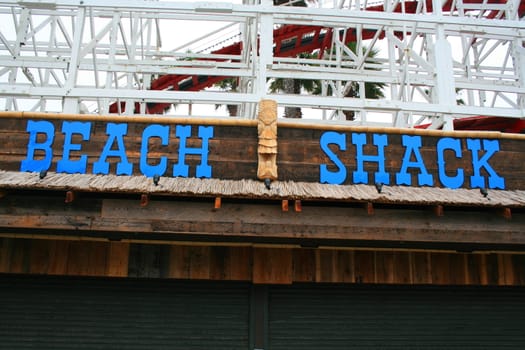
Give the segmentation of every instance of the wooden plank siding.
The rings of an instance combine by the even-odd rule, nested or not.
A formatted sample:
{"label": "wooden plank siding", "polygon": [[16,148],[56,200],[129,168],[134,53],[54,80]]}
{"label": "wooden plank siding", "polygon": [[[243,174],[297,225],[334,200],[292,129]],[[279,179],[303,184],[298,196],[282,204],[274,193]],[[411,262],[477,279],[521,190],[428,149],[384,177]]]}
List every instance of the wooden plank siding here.
{"label": "wooden plank siding", "polygon": [[[220,127],[215,127],[213,137],[209,143],[209,163],[213,168],[214,177],[225,179],[239,179],[239,173],[248,178],[255,178],[257,167],[257,129],[221,125]],[[0,132],[3,142],[3,146],[0,150],[0,169],[5,170],[19,171],[21,161],[27,157],[27,150],[29,134],[26,130],[27,120],[0,119]],[[106,129],[106,122],[97,122],[92,125],[92,133],[89,142],[83,142],[76,133],[74,142],[82,143],[82,151],[72,151],[72,158],[79,157],[81,153],[89,158],[86,172],[91,173],[93,169],[93,163],[99,156],[107,140]],[[133,165],[133,174],[141,174],[138,167],[143,130],[150,124],[138,123],[128,123],[128,132],[125,138],[126,156]],[[179,138],[175,137],[174,125],[170,133],[170,141],[168,145],[161,145],[159,138],[152,138],[149,144],[148,158],[157,161],[159,157],[169,155],[168,176],[172,176],[171,167],[178,162]],[[64,135],[61,131],[62,122],[54,120],[52,123],[55,131],[53,145],[53,159],[49,171],[56,171],[56,164],[63,156]],[[186,147],[191,148],[201,148],[201,140],[198,136],[198,126],[193,126],[191,130],[191,137],[187,138]],[[189,177],[195,177],[196,165],[200,164],[200,156],[186,155],[186,163],[189,167]],[[117,158],[111,158],[110,173],[115,173]]]}
{"label": "wooden plank siding", "polygon": [[9,273],[64,275],[89,276],[117,276],[124,277],[128,275],[129,243],[121,243],[90,241],[74,241],[52,240],[0,238],[0,273]]}
{"label": "wooden plank siding", "polygon": [[[363,149],[364,154],[377,155],[377,148],[372,141],[372,134],[388,136],[388,145],[385,149],[384,164],[392,185],[396,182],[395,176],[402,168],[406,149],[402,140],[403,136],[421,136],[421,146],[419,150],[427,171],[433,178],[432,187],[444,187],[439,174],[436,146],[438,141],[444,137],[452,137],[460,142],[461,155],[457,156],[450,150],[444,154],[448,170],[453,173],[458,169],[464,169],[464,181],[461,188],[477,188],[470,183],[473,172],[472,155],[466,144],[468,139],[490,140],[497,139],[500,150],[490,157],[490,164],[500,176],[505,177],[505,190],[525,190],[525,153],[523,149],[524,137],[520,135],[508,135],[496,133],[448,132],[412,129],[385,129],[327,125],[323,126],[293,125],[289,123],[279,123],[278,134],[278,155],[277,162],[280,181],[320,183],[320,164],[327,165],[332,171],[337,170],[334,163],[320,145],[321,136],[328,130],[344,136],[346,151],[338,150],[332,142],[332,151],[349,171],[343,184],[351,184],[353,180],[349,173],[357,167],[356,153],[358,148],[351,140],[353,134],[367,134],[367,142]],[[232,121],[212,120],[206,122],[207,127],[213,127],[213,136],[209,141],[208,163],[213,169],[213,178],[234,180],[255,179],[257,170],[257,124],[231,125]],[[25,113],[23,118],[13,118],[8,115],[0,116],[0,132],[4,146],[0,151],[0,170],[20,171],[21,161],[27,157],[29,136],[27,129],[28,120],[44,120],[53,125],[52,161],[48,171],[53,172],[57,171],[57,163],[63,156],[64,134],[62,130],[63,120],[53,120],[61,116],[49,114]],[[170,125],[169,143],[163,146],[157,136],[150,138],[147,159],[152,164],[158,164],[160,157],[166,157],[168,164],[164,177],[173,177],[172,166],[178,163],[180,141],[175,132],[176,126],[171,124],[178,120],[155,119],[158,125]],[[82,146],[80,151],[72,151],[71,158],[76,159],[81,155],[87,155],[87,173],[92,174],[94,164],[108,140],[106,133],[107,122],[91,115],[93,119],[89,141],[83,141],[76,132],[74,143]],[[127,134],[123,137],[127,159],[133,164],[132,174],[140,175],[139,163],[143,130],[151,124],[135,122],[118,119],[127,125]],[[202,143],[198,135],[198,126],[204,126],[202,120],[190,123],[180,119],[180,125],[191,126],[191,134],[186,143],[187,148],[200,148]],[[188,154],[185,161],[189,168],[189,177],[196,177],[195,166],[201,162],[200,155]],[[408,167],[411,177],[411,186],[419,187],[417,177],[419,170],[412,165]],[[366,172],[375,172],[378,166],[375,162],[365,161],[363,167]],[[110,157],[110,174],[115,174],[119,157]],[[368,185],[375,185],[374,176],[369,176]]]}
{"label": "wooden plank siding", "polygon": [[200,280],[249,281],[255,284],[326,283],[351,283],[418,285],[466,285],[525,286],[525,255],[509,253],[471,253],[377,250],[301,248],[281,248],[246,246],[162,245],[119,242],[42,240],[36,239],[0,238],[0,273],[14,273],[83,276],[156,278]]}

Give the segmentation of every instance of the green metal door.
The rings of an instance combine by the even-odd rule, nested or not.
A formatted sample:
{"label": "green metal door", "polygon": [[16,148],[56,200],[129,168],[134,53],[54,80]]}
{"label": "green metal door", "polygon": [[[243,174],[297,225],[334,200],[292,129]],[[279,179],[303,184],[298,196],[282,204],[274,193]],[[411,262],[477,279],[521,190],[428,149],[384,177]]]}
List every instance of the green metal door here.
{"label": "green metal door", "polygon": [[249,324],[250,286],[246,284],[228,283],[207,283],[180,281],[113,279],[68,278],[0,275],[0,349],[206,349],[249,349]]}
{"label": "green metal door", "polygon": [[302,285],[269,288],[268,315],[269,325],[268,340],[268,350],[349,349],[525,349],[525,288],[476,288],[368,287],[322,286]]}

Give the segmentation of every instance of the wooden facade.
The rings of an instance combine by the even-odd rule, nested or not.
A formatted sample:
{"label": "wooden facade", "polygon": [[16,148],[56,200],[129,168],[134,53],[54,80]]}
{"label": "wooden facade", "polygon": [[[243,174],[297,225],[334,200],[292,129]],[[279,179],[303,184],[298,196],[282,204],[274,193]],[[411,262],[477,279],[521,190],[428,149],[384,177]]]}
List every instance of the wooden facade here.
{"label": "wooden facade", "polygon": [[[0,134],[5,145],[0,151],[0,273],[163,278],[202,280],[248,281],[255,284],[338,283],[524,286],[525,280],[525,136],[481,133],[375,129],[337,126],[316,126],[278,122],[277,153],[278,178],[265,183],[257,179],[258,137],[256,121],[122,117],[108,117],[5,113],[0,116]],[[323,182],[322,171],[330,176],[339,172],[341,184]],[[110,132],[110,124],[127,125],[124,134]],[[57,168],[60,161],[79,167],[76,172]],[[109,163],[106,173],[95,172],[95,162]],[[206,156],[211,174],[197,172]],[[188,173],[177,175],[176,165],[188,166]],[[73,121],[86,128],[67,131]],[[373,178],[386,172],[386,184]],[[122,163],[132,164],[128,170],[117,170]],[[208,126],[208,139],[198,133]],[[367,180],[359,177],[360,166]]]}
{"label": "wooden facade", "polygon": [[[34,168],[24,169],[24,160],[43,160],[46,147],[52,153],[45,171],[57,172],[57,164],[62,160],[77,161],[84,155],[84,169],[71,171],[77,173],[94,174],[93,164],[104,159],[110,165],[105,174],[116,174],[119,162],[131,165],[124,175],[147,175],[142,166],[157,166],[164,157],[167,165],[156,169],[161,177],[207,177],[226,180],[256,179],[258,138],[256,121],[240,120],[185,119],[154,117],[135,118],[94,116],[73,116],[32,113],[6,113],[0,115],[0,132],[5,144],[0,153],[0,169],[8,171],[35,171]],[[307,125],[279,122],[277,129],[278,150],[277,154],[278,180],[311,183],[332,183],[323,179],[321,167],[326,167],[326,173],[345,172],[337,184],[348,185],[361,183],[371,185],[381,182],[386,185],[444,187],[456,177],[461,175],[456,188],[490,188],[513,191],[525,189],[525,154],[523,150],[524,135],[484,132],[444,132],[431,130],[362,128],[358,127],[320,125]],[[211,168],[209,177],[195,173],[202,161],[201,147],[206,147],[207,163]],[[188,166],[188,174],[180,175],[173,171],[174,165],[183,163]],[[352,173],[361,168],[367,179],[353,177]],[[382,165],[385,176],[381,180],[374,175]],[[418,180],[419,174],[427,174],[427,182]],[[407,173],[408,179],[398,181],[398,175]],[[114,151],[105,152],[108,158],[101,159],[105,147]],[[471,183],[475,174],[482,183]],[[503,179],[502,184],[496,184],[496,177]],[[159,127],[154,130],[148,130],[152,126]]]}
{"label": "wooden facade", "polygon": [[0,273],[64,275],[73,276],[126,277],[229,281],[247,281],[256,284],[289,284],[303,282],[315,283],[390,284],[420,285],[521,286],[525,286],[525,255],[513,253],[467,253],[431,251],[370,250],[344,249],[280,248],[260,246],[168,245],[72,240],[1,238],[0,243]]}

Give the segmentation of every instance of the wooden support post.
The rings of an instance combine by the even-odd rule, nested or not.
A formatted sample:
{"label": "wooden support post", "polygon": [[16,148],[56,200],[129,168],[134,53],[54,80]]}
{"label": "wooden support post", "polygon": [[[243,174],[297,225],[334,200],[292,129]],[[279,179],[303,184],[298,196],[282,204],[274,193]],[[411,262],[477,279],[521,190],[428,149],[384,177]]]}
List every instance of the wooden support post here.
{"label": "wooden support post", "polygon": [[76,195],[75,192],[71,191],[67,191],[66,194],[65,203],[72,203],[75,199]]}
{"label": "wooden support post", "polygon": [[374,207],[372,202],[367,202],[365,205],[366,211],[367,209],[367,214],[370,215],[374,215]]}
{"label": "wooden support post", "polygon": [[443,217],[444,215],[444,209],[442,205],[437,205],[433,207],[434,214],[439,217]]}
{"label": "wooden support post", "polygon": [[295,212],[302,212],[302,205],[301,200],[295,200],[294,203],[294,208]]}
{"label": "wooden support post", "polygon": [[141,207],[145,207],[148,206],[149,202],[149,195],[147,194],[142,194],[141,197],[140,201],[140,205]]}
{"label": "wooden support post", "polygon": [[287,212],[289,209],[289,204],[288,200],[282,200],[282,201],[281,205],[282,209],[283,212]]}
{"label": "wooden support post", "polygon": [[221,197],[216,197],[215,200],[214,205],[214,209],[220,209],[221,207],[222,202]]}

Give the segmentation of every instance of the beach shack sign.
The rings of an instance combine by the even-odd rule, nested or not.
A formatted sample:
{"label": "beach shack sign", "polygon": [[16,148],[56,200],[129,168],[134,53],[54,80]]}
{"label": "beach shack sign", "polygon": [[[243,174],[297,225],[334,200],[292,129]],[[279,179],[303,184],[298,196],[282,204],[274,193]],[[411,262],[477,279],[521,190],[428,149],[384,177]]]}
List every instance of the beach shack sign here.
{"label": "beach shack sign", "polygon": [[[145,176],[152,177],[156,175],[160,176],[189,177],[189,167],[186,163],[186,157],[191,154],[200,156],[200,164],[196,166],[196,177],[207,178],[212,178],[212,167],[208,164],[209,146],[209,141],[213,136],[213,126],[197,126],[198,136],[201,140],[201,145],[197,147],[188,147],[187,140],[191,135],[192,125],[177,125],[171,130],[170,126],[156,124],[145,126],[141,133],[138,164],[134,164],[128,157],[128,151],[125,139],[128,132],[128,123],[107,123],[102,147],[93,158],[82,152],[82,143],[91,141],[92,133],[92,122],[86,122],[64,121],[61,126],[64,141],[57,145],[55,141],[55,127],[50,121],[37,121],[29,120],[26,129],[29,134],[29,140],[27,148],[27,158],[21,161],[21,171],[37,172],[50,169],[54,154],[57,150],[61,152],[62,156],[56,163],[56,173],[86,173],[89,160],[93,162],[91,172],[95,174],[108,175],[110,167],[110,161],[116,162],[116,175],[132,175],[135,167]],[[167,146],[172,138],[178,139],[178,156],[175,164],[170,164],[170,173],[168,173],[168,154],[158,155],[155,163],[151,164],[149,146],[151,138],[157,138],[162,146]],[[80,153],[77,159],[72,159],[71,154],[75,151]],[[44,157],[35,160],[35,154],[40,151]],[[81,136],[79,142],[72,142],[75,135]],[[39,135],[44,135],[42,142],[38,141]]]}
{"label": "beach shack sign", "polygon": [[[288,123],[278,129],[277,166],[279,172],[278,180],[314,182],[343,185],[358,184],[374,184],[463,188],[521,189],[524,159],[523,152],[515,152],[523,147],[523,140],[499,138],[484,134],[444,134],[413,131],[388,133],[388,129],[362,131],[358,128],[318,129],[301,125],[295,126]],[[18,170],[26,172],[54,171],[60,173],[135,175],[232,179],[255,179],[257,175],[257,162],[258,136],[256,124],[236,125],[186,123],[176,124],[57,120],[28,119],[20,133],[23,157],[19,161]]]}
{"label": "beach shack sign", "polygon": [[[505,179],[497,173],[490,161],[499,151],[499,140],[469,139],[463,140],[452,137],[444,137],[436,139],[435,148],[435,156],[424,161],[421,150],[422,144],[422,135],[401,135],[401,142],[404,149],[400,162],[400,169],[394,173],[386,172],[385,165],[387,161],[386,152],[390,144],[388,135],[373,133],[369,135],[357,132],[343,133],[327,131],[320,136],[320,147],[337,169],[329,171],[329,164],[320,164],[320,183],[340,184],[348,182],[349,173],[341,158],[329,146],[334,145],[341,151],[347,151],[348,138],[354,147],[356,163],[356,167],[351,173],[351,183],[369,183],[372,176],[375,183],[402,185],[431,186],[441,185],[450,188],[459,188],[465,186],[465,169],[447,163],[445,156],[448,152],[460,160],[465,157],[464,152],[468,153],[469,158],[468,165],[472,172],[470,179],[470,187],[500,189],[505,189]],[[371,176],[365,168],[365,163],[377,163],[377,170]],[[428,171],[427,166],[428,162],[438,169],[437,178]],[[376,149],[375,154],[366,153],[364,149],[370,142]],[[417,171],[417,175],[414,180],[409,170]],[[484,169],[486,175],[481,175]]]}

